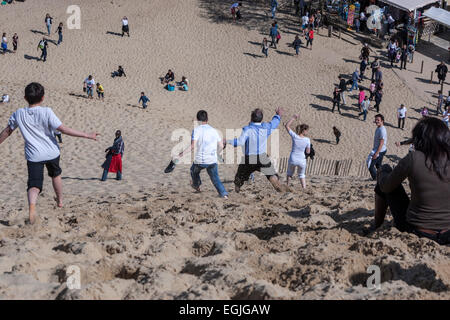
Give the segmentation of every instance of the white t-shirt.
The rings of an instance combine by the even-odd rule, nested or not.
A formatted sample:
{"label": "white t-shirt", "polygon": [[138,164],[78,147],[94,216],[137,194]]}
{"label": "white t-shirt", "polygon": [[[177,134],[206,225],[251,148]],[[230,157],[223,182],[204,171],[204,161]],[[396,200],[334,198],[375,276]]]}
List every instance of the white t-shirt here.
{"label": "white t-shirt", "polygon": [[126,19],[122,19],[122,22],[123,26],[127,26],[128,24],[128,20]]}
{"label": "white t-shirt", "polygon": [[380,151],[381,152],[383,152],[387,150],[387,132],[385,127],[383,126],[379,127],[377,127],[374,138],[373,151],[375,152],[377,151],[380,144],[380,140],[383,139],[384,141],[383,145]]}
{"label": "white t-shirt", "polygon": [[306,15],[302,17],[302,25],[304,25],[308,24],[309,19],[308,16],[307,17]]}
{"label": "white t-shirt", "polygon": [[398,111],[399,118],[404,118],[406,117],[406,113],[407,109],[405,108],[399,108]]}
{"label": "white t-shirt", "polygon": [[192,140],[196,141],[195,148],[195,155],[194,164],[212,164],[217,163],[217,147],[218,143],[221,139],[218,133],[214,128],[207,124],[203,124],[205,125],[200,125],[195,128],[192,133]]}
{"label": "white t-shirt", "polygon": [[306,161],[305,150],[310,147],[311,143],[310,144],[310,139],[306,137],[301,137],[291,130],[290,129],[289,133],[292,139],[292,148],[289,160],[289,164],[298,165],[300,165]]}
{"label": "white t-shirt", "polygon": [[7,43],[7,38],[6,37],[2,37],[2,41],[3,43]]}
{"label": "white t-shirt", "polygon": [[92,87],[95,85],[95,81],[94,79],[90,80],[89,79],[88,77],[87,79],[86,77],[85,82],[87,85],[87,86]]}
{"label": "white t-shirt", "polygon": [[445,112],[444,110],[443,117],[443,121],[447,123],[449,122],[449,112],[447,109]]}
{"label": "white t-shirt", "polygon": [[13,113],[8,122],[8,126],[13,130],[19,127],[20,130],[25,141],[25,156],[28,161],[35,162],[47,161],[57,158],[60,154],[59,147],[53,133],[62,123],[54,113],[51,108],[47,107],[36,106],[31,108],[29,107],[22,108]]}

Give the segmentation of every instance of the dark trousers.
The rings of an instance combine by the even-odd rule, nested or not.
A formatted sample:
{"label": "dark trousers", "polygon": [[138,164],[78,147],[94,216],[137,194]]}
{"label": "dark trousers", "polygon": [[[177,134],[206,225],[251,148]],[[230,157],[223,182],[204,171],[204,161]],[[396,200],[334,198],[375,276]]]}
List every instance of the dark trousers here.
{"label": "dark trousers", "polygon": [[378,156],[375,160],[372,160],[370,165],[369,170],[371,176],[373,180],[377,180],[376,179],[377,170],[381,167],[384,156],[386,154],[386,150],[385,152],[380,152]]}
{"label": "dark trousers", "polygon": [[44,61],[45,63],[47,56],[47,50],[42,50],[42,53],[40,59]]}
{"label": "dark trousers", "polygon": [[408,223],[406,219],[409,203],[410,201],[401,183],[394,191],[387,193],[383,193],[380,188],[378,183],[375,188],[375,193],[382,198],[383,198],[389,208],[394,220],[394,225],[399,231],[413,233],[420,237],[425,237],[437,242],[442,245],[450,243],[450,231],[445,232],[434,235],[422,232],[418,230],[412,225]]}
{"label": "dark trousers", "polygon": [[370,95],[369,100],[372,101],[375,94],[375,92],[370,92]]}
{"label": "dark trousers", "polygon": [[[108,169],[104,169],[101,181],[106,181],[108,173]],[[119,171],[117,171],[116,178],[116,180],[122,180],[122,173]]]}
{"label": "dark trousers", "polygon": [[381,100],[377,100],[376,98],[375,103],[376,101],[374,108],[375,106],[376,111],[379,112],[379,106],[381,102]]}
{"label": "dark trousers", "polygon": [[406,69],[407,60],[405,59],[406,60],[401,60],[400,63],[400,69]]}
{"label": "dark trousers", "polygon": [[340,136],[336,136],[336,144],[339,144],[340,138]]}
{"label": "dark trousers", "polygon": [[248,180],[253,172],[258,171],[264,174],[269,180],[271,176],[277,175],[277,174],[267,154],[264,153],[259,155],[250,155],[252,156],[246,155],[243,160],[243,161],[238,167],[237,173],[236,173],[234,182],[237,186],[241,187],[244,183],[244,182]]}
{"label": "dark trousers", "polygon": [[62,144],[62,135],[60,132],[59,134],[55,134],[55,135],[57,138],[60,144],[61,142]]}
{"label": "dark trousers", "polygon": [[333,111],[334,113],[335,107],[337,105],[338,112],[341,113],[340,108],[340,101],[333,101],[332,113]]}
{"label": "dark trousers", "polygon": [[275,49],[277,48],[276,43],[276,39],[277,41],[276,36],[271,36],[271,44],[269,44],[275,48]]}
{"label": "dark trousers", "polygon": [[405,122],[405,118],[398,118],[398,128],[404,129]]}

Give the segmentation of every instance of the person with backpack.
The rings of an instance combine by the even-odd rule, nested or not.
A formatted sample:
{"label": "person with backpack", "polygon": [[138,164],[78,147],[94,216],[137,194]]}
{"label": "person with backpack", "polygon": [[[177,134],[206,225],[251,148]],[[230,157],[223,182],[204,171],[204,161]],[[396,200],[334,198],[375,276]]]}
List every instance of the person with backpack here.
{"label": "person with backpack", "polygon": [[44,36],[44,38],[39,42],[37,50],[39,50],[39,48],[42,52],[39,60],[43,60],[41,61],[46,62],[47,56],[48,43]]}
{"label": "person with backpack", "polygon": [[47,28],[48,34],[49,37],[51,33],[51,27],[53,18],[47,13],[45,19],[45,23]]}

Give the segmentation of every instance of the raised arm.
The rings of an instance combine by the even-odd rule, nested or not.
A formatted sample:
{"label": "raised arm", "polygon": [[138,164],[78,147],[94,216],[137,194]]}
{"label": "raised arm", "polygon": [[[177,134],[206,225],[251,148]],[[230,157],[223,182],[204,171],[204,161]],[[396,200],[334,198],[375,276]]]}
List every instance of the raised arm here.
{"label": "raised arm", "polygon": [[0,144],[4,142],[5,139],[6,141],[6,137],[7,138],[12,134],[13,130],[8,126],[0,133]]}
{"label": "raised arm", "polygon": [[288,131],[291,131],[290,125],[291,125],[293,121],[298,119],[299,115],[297,114],[295,114],[285,125],[285,127],[288,133],[290,132]]}
{"label": "raised arm", "polygon": [[99,134],[94,132],[92,133],[87,133],[70,128],[63,125],[62,125],[57,128],[58,132],[59,131],[70,136],[77,137],[85,138],[95,140],[97,140],[97,136],[99,136]]}

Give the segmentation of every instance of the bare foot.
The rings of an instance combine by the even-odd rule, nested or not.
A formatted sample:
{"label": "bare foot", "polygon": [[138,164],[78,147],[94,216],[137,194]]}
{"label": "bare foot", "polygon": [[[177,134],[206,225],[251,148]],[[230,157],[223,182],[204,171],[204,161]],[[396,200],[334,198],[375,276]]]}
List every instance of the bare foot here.
{"label": "bare foot", "polygon": [[29,221],[27,221],[31,224],[33,224],[35,223],[37,218],[36,211],[36,205],[34,204],[30,204],[29,207]]}
{"label": "bare foot", "polygon": [[62,200],[61,202],[58,198],[59,197],[54,197],[54,199],[57,205],[57,207],[62,208],[63,206]]}

